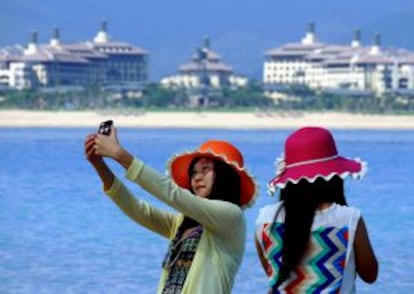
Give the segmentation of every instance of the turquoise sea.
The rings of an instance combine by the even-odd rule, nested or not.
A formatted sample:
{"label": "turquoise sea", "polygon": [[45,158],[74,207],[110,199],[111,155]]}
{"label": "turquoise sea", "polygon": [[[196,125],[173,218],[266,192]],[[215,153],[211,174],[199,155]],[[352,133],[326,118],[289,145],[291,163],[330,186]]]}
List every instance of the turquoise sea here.
{"label": "turquoise sea", "polygon": [[[83,140],[87,133],[95,131],[90,129],[34,129],[29,128],[19,129],[0,129],[0,293],[155,293],[161,268],[161,263],[168,245],[166,241],[129,220],[102,192],[98,177],[83,157]],[[414,131],[339,130],[334,132],[340,153],[349,157],[359,157],[369,162],[369,174],[361,181],[346,180],[346,191],[349,204],[361,208],[380,264],[379,280],[371,286],[358,281],[358,293],[414,293]],[[150,165],[164,173],[166,160],[175,152],[195,148],[206,139],[217,138],[230,140],[243,151],[247,166],[256,176],[261,186],[260,197],[254,207],[246,211],[248,235],[245,257],[234,287],[234,293],[266,293],[266,278],[257,259],[253,242],[254,222],[260,207],[277,200],[266,195],[266,183],[273,176],[275,159],[282,150],[284,138],[293,130],[230,130],[122,129],[118,131],[120,140],[127,149]],[[132,184],[127,185],[138,195],[156,205],[165,206]],[[122,178],[123,172],[121,168],[111,163],[116,173]]]}

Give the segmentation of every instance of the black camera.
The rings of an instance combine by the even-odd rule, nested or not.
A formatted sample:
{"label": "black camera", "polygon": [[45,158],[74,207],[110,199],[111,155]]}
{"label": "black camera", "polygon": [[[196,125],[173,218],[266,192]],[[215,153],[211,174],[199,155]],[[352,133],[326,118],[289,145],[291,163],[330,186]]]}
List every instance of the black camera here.
{"label": "black camera", "polygon": [[102,122],[99,127],[98,132],[99,134],[108,135],[110,134],[111,128],[113,124],[113,122],[112,120],[108,120],[103,122]]}

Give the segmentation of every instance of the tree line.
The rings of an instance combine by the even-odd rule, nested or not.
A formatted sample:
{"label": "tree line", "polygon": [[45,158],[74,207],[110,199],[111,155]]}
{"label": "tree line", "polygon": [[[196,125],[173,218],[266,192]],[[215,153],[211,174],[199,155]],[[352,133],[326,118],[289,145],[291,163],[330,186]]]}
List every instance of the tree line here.
{"label": "tree line", "polygon": [[17,90],[0,92],[0,108],[6,109],[57,110],[94,110],[116,108],[123,108],[147,110],[153,109],[190,110],[195,108],[209,110],[250,110],[254,109],[263,111],[276,110],[321,111],[321,110],[349,112],[374,113],[414,113],[414,95],[400,95],[388,93],[380,96],[370,95],[348,95],[316,91],[302,85],[285,86],[280,92],[282,99],[271,99],[265,95],[262,85],[257,82],[250,82],[246,87],[238,88],[225,87],[220,89],[211,90],[204,93],[204,101],[200,104],[193,98],[201,95],[182,88],[166,88],[157,83],[148,84],[141,92],[112,92],[93,86],[82,89],[58,89]]}

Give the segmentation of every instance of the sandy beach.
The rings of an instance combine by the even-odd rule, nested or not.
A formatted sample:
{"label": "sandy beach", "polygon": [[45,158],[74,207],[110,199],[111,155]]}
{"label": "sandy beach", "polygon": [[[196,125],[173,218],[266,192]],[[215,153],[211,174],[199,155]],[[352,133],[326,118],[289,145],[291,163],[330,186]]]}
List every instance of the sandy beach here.
{"label": "sandy beach", "polygon": [[195,128],[240,129],[278,129],[295,128],[307,125],[320,126],[335,129],[414,129],[414,115],[375,115],[328,112],[215,112],[153,112],[109,111],[105,112],[83,111],[37,111],[15,110],[0,110],[0,127],[96,127],[102,120],[113,119],[117,127],[152,128]]}

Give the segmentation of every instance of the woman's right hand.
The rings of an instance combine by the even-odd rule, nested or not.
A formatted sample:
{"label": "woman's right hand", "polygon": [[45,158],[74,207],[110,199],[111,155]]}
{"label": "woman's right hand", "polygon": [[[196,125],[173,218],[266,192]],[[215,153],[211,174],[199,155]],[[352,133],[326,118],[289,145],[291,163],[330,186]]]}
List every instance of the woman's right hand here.
{"label": "woman's right hand", "polygon": [[98,134],[90,134],[86,137],[85,142],[85,154],[86,158],[91,164],[95,166],[103,162],[103,160],[102,156],[96,154],[94,144],[95,146],[95,139],[97,135]]}
{"label": "woman's right hand", "polygon": [[103,159],[103,157],[109,157],[115,160],[120,164],[127,170],[133,161],[133,157],[127,150],[123,149],[119,143],[117,136],[117,132],[116,128],[112,127],[110,135],[90,134],[86,137],[85,142],[85,154],[86,158],[99,172],[105,167],[107,168]]}
{"label": "woman's right hand", "polygon": [[108,157],[117,160],[119,156],[123,149],[120,144],[117,135],[117,130],[113,125],[111,128],[110,134],[108,135],[97,134],[94,139],[94,143],[95,154],[96,154],[103,157]]}

